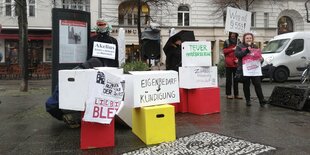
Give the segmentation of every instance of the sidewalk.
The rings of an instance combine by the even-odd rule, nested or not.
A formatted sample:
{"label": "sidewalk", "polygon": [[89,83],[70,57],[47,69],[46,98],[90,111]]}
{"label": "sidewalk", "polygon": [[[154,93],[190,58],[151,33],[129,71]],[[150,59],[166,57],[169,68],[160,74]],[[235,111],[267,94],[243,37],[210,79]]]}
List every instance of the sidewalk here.
{"label": "sidewalk", "polygon": [[[95,154],[112,155],[119,154],[137,149],[146,146],[139,138],[132,133],[130,128],[119,122],[116,122],[115,137],[115,147],[88,150],[84,151],[79,149],[80,139],[80,129],[69,129],[64,123],[53,118],[46,112],[44,103],[51,93],[51,80],[41,80],[29,81],[29,92],[19,92],[19,80],[0,80],[0,100],[3,102],[0,105],[0,120],[1,124],[0,133],[0,154],[41,154]],[[254,90],[250,90],[254,101],[252,107],[245,107],[245,100],[229,100],[225,98],[225,88],[222,84],[221,89],[221,112],[217,114],[207,115],[197,115],[186,113],[176,113],[176,128],[177,138],[205,131],[218,134],[276,147],[277,151],[273,154],[282,155],[310,154],[310,133],[310,112],[298,111],[268,105],[264,108],[260,108],[256,98]],[[265,96],[269,97],[275,85],[286,85],[289,83],[281,84],[263,82],[263,91]],[[243,95],[242,91],[242,87],[240,84],[240,95]]]}

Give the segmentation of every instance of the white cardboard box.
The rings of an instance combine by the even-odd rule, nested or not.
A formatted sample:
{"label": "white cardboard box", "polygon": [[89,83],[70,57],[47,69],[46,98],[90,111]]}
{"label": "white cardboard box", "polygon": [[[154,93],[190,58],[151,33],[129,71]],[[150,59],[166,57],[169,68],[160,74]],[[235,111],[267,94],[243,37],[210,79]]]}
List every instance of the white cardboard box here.
{"label": "white cardboard box", "polygon": [[211,66],[213,67],[179,67],[179,72],[180,88],[192,89],[197,88],[214,87],[218,87],[218,80],[217,67],[215,66]]}
{"label": "white cardboard box", "polygon": [[70,110],[83,111],[85,110],[85,103],[89,96],[89,84],[91,75],[95,75],[98,70],[98,69],[107,71],[115,75],[121,76],[123,70],[121,69],[110,67],[98,67],[100,68],[92,69],[88,69],[66,70],[60,70],[59,73],[59,108],[62,109]]}
{"label": "white cardboard box", "polygon": [[60,70],[59,73],[59,108],[69,110],[84,111],[85,107],[85,101],[86,101],[88,97],[89,87],[89,76],[92,72],[96,72],[95,70],[91,69],[83,69],[79,70]]}
{"label": "white cardboard box", "polygon": [[118,115],[128,126],[132,127],[132,112],[133,108],[170,103],[177,103],[180,99],[179,94],[179,90],[178,73],[175,71],[142,71],[140,72],[129,72],[132,74],[123,75],[125,82],[125,95],[124,104]]}
{"label": "white cardboard box", "polygon": [[194,42],[183,42],[182,45],[182,66],[212,66],[212,62],[211,43],[210,41],[198,41]]}

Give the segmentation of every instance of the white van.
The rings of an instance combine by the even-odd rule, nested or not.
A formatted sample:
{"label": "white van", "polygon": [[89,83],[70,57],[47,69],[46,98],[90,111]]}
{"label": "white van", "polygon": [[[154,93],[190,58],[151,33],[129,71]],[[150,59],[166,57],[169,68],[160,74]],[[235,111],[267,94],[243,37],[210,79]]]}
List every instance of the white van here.
{"label": "white van", "polygon": [[275,37],[269,41],[267,45],[263,48],[262,53],[264,60],[263,65],[262,63],[263,76],[272,78],[275,82],[285,82],[289,77],[300,76],[302,72],[297,70],[297,67],[306,66],[307,61],[310,61],[310,32],[292,32],[290,33],[282,34]]}

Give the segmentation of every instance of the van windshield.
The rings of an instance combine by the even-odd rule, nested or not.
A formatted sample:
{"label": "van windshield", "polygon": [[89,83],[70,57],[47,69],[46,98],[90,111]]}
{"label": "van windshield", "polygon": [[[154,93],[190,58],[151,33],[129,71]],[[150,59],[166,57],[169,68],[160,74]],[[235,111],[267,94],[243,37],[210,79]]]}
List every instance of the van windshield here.
{"label": "van windshield", "polygon": [[262,52],[263,54],[272,53],[277,53],[281,52],[288,43],[290,39],[282,39],[280,40],[275,40],[271,41],[263,48]]}

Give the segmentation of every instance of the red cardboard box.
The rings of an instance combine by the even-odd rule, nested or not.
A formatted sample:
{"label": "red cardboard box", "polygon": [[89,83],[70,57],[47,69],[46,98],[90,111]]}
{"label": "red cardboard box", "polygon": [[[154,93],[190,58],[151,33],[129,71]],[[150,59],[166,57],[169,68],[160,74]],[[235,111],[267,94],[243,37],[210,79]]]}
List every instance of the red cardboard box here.
{"label": "red cardboard box", "polygon": [[208,87],[210,88],[206,88],[190,89],[188,91],[188,112],[195,114],[202,115],[216,113],[220,112],[220,88],[218,87]]}
{"label": "red cardboard box", "polygon": [[99,148],[106,147],[115,146],[115,138],[114,134],[115,130],[114,125],[115,123],[114,118],[110,124],[104,124],[89,122],[82,121],[81,123],[80,148],[82,149],[86,149]]}
{"label": "red cardboard box", "polygon": [[178,103],[172,103],[171,106],[172,104],[175,108],[175,113],[180,112],[184,113],[188,112],[188,89],[179,88],[180,98],[180,102]]}

